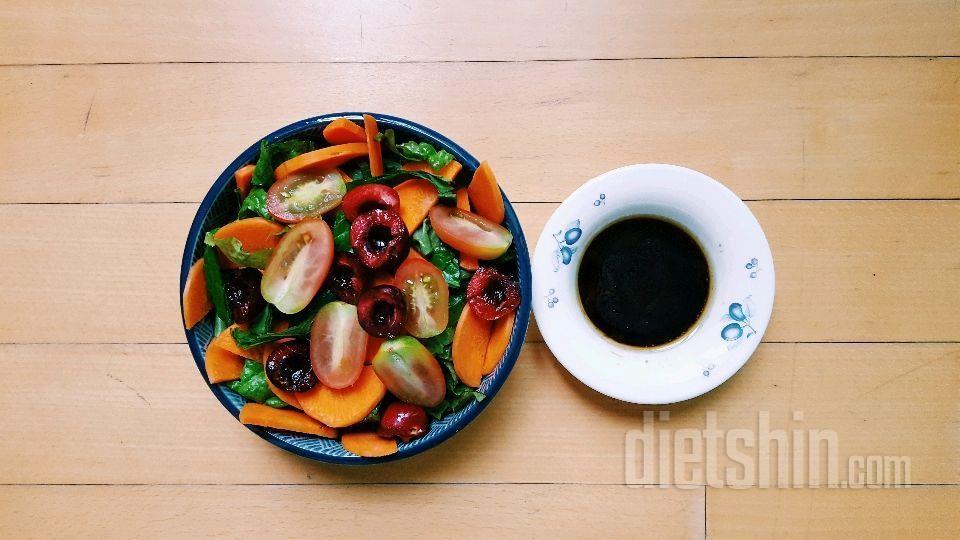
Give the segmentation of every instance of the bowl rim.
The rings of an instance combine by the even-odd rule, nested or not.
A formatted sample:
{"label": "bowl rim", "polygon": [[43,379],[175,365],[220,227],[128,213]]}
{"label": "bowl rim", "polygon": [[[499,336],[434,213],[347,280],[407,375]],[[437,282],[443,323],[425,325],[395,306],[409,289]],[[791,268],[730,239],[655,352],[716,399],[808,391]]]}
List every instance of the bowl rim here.
{"label": "bowl rim", "polygon": [[[319,462],[352,465],[368,465],[400,460],[426,451],[449,439],[475,420],[494,398],[512,371],[524,343],[529,324],[532,301],[532,280],[530,256],[521,225],[511,203],[501,189],[505,207],[505,224],[514,236],[514,243],[517,254],[518,276],[521,289],[521,302],[518,308],[512,337],[499,368],[485,390],[485,400],[472,402],[440,433],[412,449],[401,447],[396,453],[376,459],[357,456],[336,456],[302,448],[279,438],[269,429],[240,423],[248,429],[270,443],[294,454]],[[335,112],[303,119],[284,126],[259,139],[236,157],[220,174],[201,201],[188,232],[182,257],[179,290],[182,325],[183,291],[190,268],[194,262],[193,255],[202,236],[202,227],[215,202],[223,193],[233,179],[234,171],[251,161],[259,152],[260,141],[276,142],[328,123],[336,118],[361,119],[363,114],[368,114],[387,127],[398,127],[417,134],[449,151],[467,168],[476,169],[480,162],[462,147],[444,135],[428,127],[401,117],[371,112]],[[194,330],[183,328],[196,366],[205,383],[226,410],[239,420],[239,409],[235,409],[220,386],[209,382],[204,369],[204,352]]]}

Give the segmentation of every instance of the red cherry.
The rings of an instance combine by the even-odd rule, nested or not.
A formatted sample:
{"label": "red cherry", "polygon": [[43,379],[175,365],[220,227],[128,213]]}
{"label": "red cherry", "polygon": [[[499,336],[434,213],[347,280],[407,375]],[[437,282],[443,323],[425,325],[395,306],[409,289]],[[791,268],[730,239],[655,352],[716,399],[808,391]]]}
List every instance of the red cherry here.
{"label": "red cherry", "polygon": [[343,199],[341,208],[347,219],[351,222],[361,215],[375,209],[388,210],[397,213],[400,203],[399,194],[392,188],[383,184],[367,184],[350,190]]}
{"label": "red cherry", "polygon": [[520,303],[520,292],[518,283],[492,267],[480,267],[472,277],[467,287],[467,297],[469,305],[480,318],[490,321],[499,319],[516,310]]}
{"label": "red cherry", "polygon": [[390,404],[381,415],[380,426],[376,433],[383,437],[396,437],[406,442],[423,435],[428,431],[428,422],[427,415],[424,409],[416,405],[398,401]]}
{"label": "red cherry", "polygon": [[372,210],[357,217],[351,224],[350,235],[351,244],[360,262],[370,269],[393,269],[409,255],[410,243],[410,235],[402,219],[395,212],[384,210]]}

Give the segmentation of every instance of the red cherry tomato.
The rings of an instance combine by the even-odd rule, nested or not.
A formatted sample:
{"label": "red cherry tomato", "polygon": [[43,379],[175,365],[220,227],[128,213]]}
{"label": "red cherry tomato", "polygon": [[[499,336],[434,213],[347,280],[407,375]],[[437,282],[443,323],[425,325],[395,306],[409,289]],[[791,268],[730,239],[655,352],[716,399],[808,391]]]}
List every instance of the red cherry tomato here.
{"label": "red cherry tomato", "polygon": [[326,212],[340,205],[346,193],[346,185],[340,172],[336,169],[322,169],[316,171],[294,174],[276,182],[269,188],[266,201],[267,209],[274,218],[285,223],[297,223],[305,219],[320,217]]}
{"label": "red cherry tomato", "polygon": [[441,271],[427,260],[420,258],[410,257],[398,267],[395,277],[395,286],[403,293],[405,304],[404,326],[411,335],[420,338],[426,338],[438,335],[447,328],[449,316],[449,289]]}
{"label": "red cherry tomato", "polygon": [[364,365],[368,336],[358,323],[356,306],[340,301],[335,301],[329,303],[319,310],[312,326],[310,338],[310,358],[314,372],[321,383],[325,386],[336,389],[344,388],[353,384],[359,377]]}
{"label": "red cherry tomato", "polygon": [[333,237],[329,226],[322,220],[306,220],[296,225],[285,234],[273,254],[261,280],[261,293],[264,299],[285,314],[297,313],[306,307],[320,288],[330,268],[334,253]]}
{"label": "red cherry tomato", "polygon": [[443,241],[464,254],[483,260],[492,260],[506,252],[512,242],[512,234],[504,227],[469,211],[458,209],[454,207],[437,205],[433,207],[429,213],[430,221],[438,237]]}

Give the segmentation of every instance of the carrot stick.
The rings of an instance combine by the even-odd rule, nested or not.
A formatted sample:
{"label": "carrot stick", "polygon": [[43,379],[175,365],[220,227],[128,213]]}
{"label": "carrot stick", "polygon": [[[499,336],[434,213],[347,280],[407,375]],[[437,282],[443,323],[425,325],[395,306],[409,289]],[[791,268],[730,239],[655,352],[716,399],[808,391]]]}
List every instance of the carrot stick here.
{"label": "carrot stick", "polygon": [[357,142],[366,142],[366,137],[364,129],[353,122],[345,118],[337,118],[325,127],[322,133],[325,140],[331,144],[336,145]]}
{"label": "carrot stick", "polygon": [[383,175],[384,171],[381,148],[381,143],[376,140],[378,129],[376,120],[370,115],[365,114],[363,117],[367,145],[369,149],[369,158],[371,174],[375,177]]}

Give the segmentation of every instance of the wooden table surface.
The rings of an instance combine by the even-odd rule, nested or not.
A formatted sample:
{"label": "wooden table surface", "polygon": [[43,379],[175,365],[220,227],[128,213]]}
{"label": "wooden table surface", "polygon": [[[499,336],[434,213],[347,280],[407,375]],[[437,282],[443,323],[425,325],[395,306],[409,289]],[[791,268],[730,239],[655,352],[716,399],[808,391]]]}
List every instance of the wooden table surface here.
{"label": "wooden table surface", "polygon": [[[0,536],[526,536],[550,537],[900,535],[958,536],[960,524],[960,9],[954,1],[476,2],[130,2],[5,0],[0,7],[0,330],[0,361],[7,383],[0,400]],[[440,130],[493,164],[533,243],[550,213],[579,184],[599,173],[629,163],[671,162],[702,170],[733,189],[758,217],[771,243],[777,270],[777,304],[763,344],[738,375],[705,397],[656,409],[624,404],[594,393],[569,376],[546,348],[534,324],[511,378],[486,412],[459,436],[421,456],[384,466],[348,468],[316,464],[272,447],[242,427],[214,400],[194,365],[182,332],[177,291],[182,242],[201,198],[224,166],[255,139],[296,119],[338,110],[367,110],[402,115]],[[628,486],[625,432],[641,427],[644,410],[670,411],[669,427],[702,429],[713,410],[722,429],[755,429],[763,411],[775,427],[834,430],[844,475],[850,455],[908,456],[912,472],[899,488],[758,488],[759,481],[709,484],[703,479],[645,488]]]}

